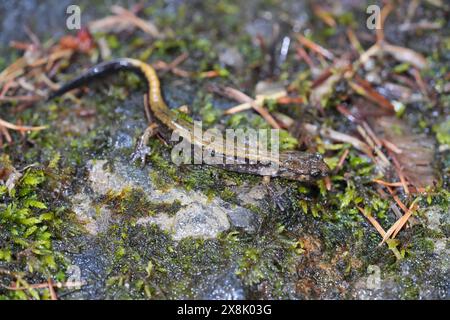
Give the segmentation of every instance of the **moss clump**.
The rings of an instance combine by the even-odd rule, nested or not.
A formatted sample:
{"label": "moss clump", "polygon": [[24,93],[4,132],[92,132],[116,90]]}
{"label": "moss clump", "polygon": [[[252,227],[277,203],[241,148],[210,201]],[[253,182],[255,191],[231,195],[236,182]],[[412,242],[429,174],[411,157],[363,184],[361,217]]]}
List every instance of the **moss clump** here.
{"label": "moss clump", "polygon": [[[0,283],[4,286],[16,285],[20,287],[27,287],[29,279],[33,282],[45,281],[49,278],[59,281],[64,280],[64,270],[65,261],[61,254],[54,250],[53,241],[61,236],[64,225],[63,216],[65,209],[57,205],[54,199],[48,199],[48,191],[53,185],[52,181],[56,173],[53,169],[56,165],[54,160],[49,167],[31,167],[25,170],[22,174],[16,171],[21,177],[9,188],[4,184],[0,185],[0,224],[2,228],[0,235]],[[29,289],[14,291],[10,291],[0,288],[0,299],[29,298],[39,299],[44,298],[49,298],[49,290],[41,290]],[[5,163],[7,159],[3,157],[1,162]],[[8,269],[11,273],[1,272]]]}
{"label": "moss clump", "polygon": [[181,209],[181,203],[178,199],[171,203],[154,203],[148,200],[147,196],[142,189],[132,189],[126,188],[121,191],[116,193],[110,191],[106,196],[99,200],[100,203],[107,206],[115,214],[121,215],[127,219],[149,216],[163,212],[171,216]]}
{"label": "moss clump", "polygon": [[443,144],[450,145],[450,118],[441,123],[433,126],[433,130],[435,131],[437,140],[438,140],[440,144]]}
{"label": "moss clump", "polygon": [[221,274],[229,270],[234,271],[246,286],[253,286],[263,281],[268,281],[274,288],[273,295],[279,298],[287,297],[288,293],[284,291],[283,281],[293,275],[292,264],[295,258],[303,252],[302,245],[279,223],[274,231],[272,222],[268,221],[261,236],[257,241],[244,232],[235,230],[221,235],[218,239],[207,240],[187,238],[175,243],[167,233],[154,226],[135,226],[125,221],[121,224],[112,226],[100,239],[102,251],[111,256],[112,266],[108,269],[107,290],[107,297],[138,298],[197,298],[204,297],[210,284],[204,281],[210,276]]}

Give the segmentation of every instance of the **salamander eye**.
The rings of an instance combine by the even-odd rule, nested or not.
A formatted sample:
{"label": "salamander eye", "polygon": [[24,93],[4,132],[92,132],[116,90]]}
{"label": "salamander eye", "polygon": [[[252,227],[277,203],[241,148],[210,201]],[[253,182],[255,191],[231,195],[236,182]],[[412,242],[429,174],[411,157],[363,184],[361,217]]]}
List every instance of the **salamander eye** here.
{"label": "salamander eye", "polygon": [[319,178],[321,176],[321,172],[319,170],[315,170],[311,172],[310,175],[311,177],[315,178]]}

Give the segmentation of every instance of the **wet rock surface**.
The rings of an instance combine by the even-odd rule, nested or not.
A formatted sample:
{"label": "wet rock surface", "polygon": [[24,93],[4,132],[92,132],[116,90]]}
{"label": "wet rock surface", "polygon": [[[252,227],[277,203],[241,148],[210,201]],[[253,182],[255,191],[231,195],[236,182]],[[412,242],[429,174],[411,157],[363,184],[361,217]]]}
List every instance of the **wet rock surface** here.
{"label": "wet rock surface", "polygon": [[226,270],[220,275],[215,275],[211,277],[207,277],[205,285],[206,288],[201,299],[216,300],[240,300],[245,299],[245,294],[244,287],[240,279],[235,275],[235,270],[231,269],[232,270]]}
{"label": "wet rock surface", "polygon": [[[134,169],[123,163],[115,163],[114,168],[115,172],[112,172],[106,160],[93,160],[88,162],[88,178],[90,186],[96,197],[104,196],[111,192],[120,193],[124,188],[135,189],[142,189],[148,201],[158,204],[172,205],[176,202],[181,208],[174,213],[169,214],[157,212],[154,216],[138,218],[136,222],[139,226],[151,223],[156,224],[162,229],[170,232],[175,240],[180,240],[189,237],[196,237],[204,239],[213,238],[226,231],[232,226],[244,229],[249,232],[255,231],[258,223],[255,214],[243,207],[230,205],[219,198],[209,199],[201,192],[191,191],[187,192],[183,189],[157,190],[150,181],[139,178],[142,174],[149,174],[144,170]],[[111,215],[108,209],[101,207],[94,210],[93,204],[88,195],[84,194],[76,194],[73,199],[73,209],[82,223],[85,223],[88,230],[91,234],[96,234],[101,230],[106,231]]]}

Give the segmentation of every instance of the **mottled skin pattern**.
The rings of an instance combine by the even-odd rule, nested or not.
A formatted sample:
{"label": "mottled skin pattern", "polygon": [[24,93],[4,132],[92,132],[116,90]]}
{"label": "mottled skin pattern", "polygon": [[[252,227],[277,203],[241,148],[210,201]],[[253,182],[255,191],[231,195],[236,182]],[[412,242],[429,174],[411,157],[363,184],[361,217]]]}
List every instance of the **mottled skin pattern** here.
{"label": "mottled skin pattern", "polygon": [[235,150],[230,154],[221,143],[207,142],[195,137],[193,133],[193,126],[190,122],[180,119],[165,103],[160,92],[160,82],[154,69],[149,65],[138,60],[126,58],[121,58],[95,65],[85,73],[64,85],[50,96],[49,100],[66,92],[84,85],[97,78],[123,70],[136,73],[146,81],[149,107],[156,124],[145,136],[141,141],[140,148],[145,149],[143,155],[150,150],[145,148],[146,140],[157,132],[177,131],[178,134],[192,144],[213,150],[215,154],[222,154],[228,159],[235,156],[248,163],[234,164],[217,164],[213,165],[232,171],[274,177],[280,177],[293,180],[310,182],[328,176],[329,169],[320,154],[292,151],[280,153],[278,157],[268,156],[260,158],[257,152],[249,148],[245,149]]}
{"label": "mottled skin pattern", "polygon": [[296,151],[290,151],[279,154],[279,162],[259,162],[255,164],[246,163],[238,164],[213,165],[231,171],[273,177],[281,177],[287,179],[308,182],[314,181],[326,177],[328,174],[329,170],[328,166],[324,163],[322,155],[318,153],[311,153]]}

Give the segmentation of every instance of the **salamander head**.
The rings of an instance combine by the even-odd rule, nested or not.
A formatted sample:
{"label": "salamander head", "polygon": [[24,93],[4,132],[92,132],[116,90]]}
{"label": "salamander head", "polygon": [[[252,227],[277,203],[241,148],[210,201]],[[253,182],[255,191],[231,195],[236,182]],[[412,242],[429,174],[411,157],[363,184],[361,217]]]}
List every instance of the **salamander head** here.
{"label": "salamander head", "polygon": [[322,155],[318,153],[308,153],[296,151],[291,151],[287,152],[280,153],[280,162],[277,176],[292,180],[303,181],[313,181],[321,179],[328,176],[330,170],[324,161]]}

